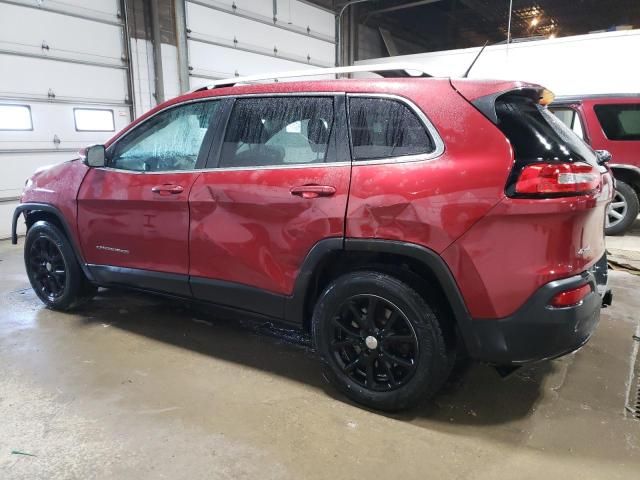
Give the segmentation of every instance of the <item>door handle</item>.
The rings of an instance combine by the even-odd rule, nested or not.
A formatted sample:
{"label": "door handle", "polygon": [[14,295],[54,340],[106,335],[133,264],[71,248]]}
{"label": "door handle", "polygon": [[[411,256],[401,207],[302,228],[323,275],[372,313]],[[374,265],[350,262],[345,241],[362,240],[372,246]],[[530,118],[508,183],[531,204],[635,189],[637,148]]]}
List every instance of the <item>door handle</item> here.
{"label": "door handle", "polygon": [[165,185],[160,185],[152,187],[151,191],[155,193],[164,194],[178,194],[183,193],[184,189],[181,185],[167,184],[163,184]]}
{"label": "door handle", "polygon": [[303,186],[292,187],[290,191],[292,195],[299,196],[306,199],[310,199],[320,197],[326,197],[334,195],[336,191],[335,187],[331,186],[323,185],[301,185]]}

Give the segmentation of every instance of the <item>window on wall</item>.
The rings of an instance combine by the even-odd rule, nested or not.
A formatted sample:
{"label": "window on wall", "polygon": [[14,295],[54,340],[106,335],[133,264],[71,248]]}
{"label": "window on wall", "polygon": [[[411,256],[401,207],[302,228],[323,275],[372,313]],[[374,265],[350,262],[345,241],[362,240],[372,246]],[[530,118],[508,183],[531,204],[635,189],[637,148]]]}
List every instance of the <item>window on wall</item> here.
{"label": "window on wall", "polygon": [[349,99],[349,114],[353,156],[354,160],[369,160],[430,153],[436,149],[433,141],[427,132],[423,124],[409,107],[399,101],[382,98],[366,98],[354,97]]}
{"label": "window on wall", "polygon": [[30,107],[25,105],[0,105],[0,130],[33,130],[31,112]]}
{"label": "window on wall", "polygon": [[113,110],[107,109],[90,109],[74,108],[74,118],[76,131],[103,132],[114,132],[115,128]]}
{"label": "window on wall", "polygon": [[109,150],[109,167],[137,171],[161,171],[190,170],[195,169],[207,131],[219,108],[220,101],[205,101],[179,106],[160,113],[150,119],[126,135]]}
{"label": "window on wall", "polygon": [[620,104],[596,105],[594,108],[596,115],[608,139],[625,141],[634,140],[640,140],[640,103],[636,104]]}
{"label": "window on wall", "polygon": [[238,99],[235,103],[225,136],[220,163],[220,167],[272,166],[314,163],[332,161],[333,156],[330,146],[330,140],[333,127],[333,97],[274,97],[272,98],[250,98]]}

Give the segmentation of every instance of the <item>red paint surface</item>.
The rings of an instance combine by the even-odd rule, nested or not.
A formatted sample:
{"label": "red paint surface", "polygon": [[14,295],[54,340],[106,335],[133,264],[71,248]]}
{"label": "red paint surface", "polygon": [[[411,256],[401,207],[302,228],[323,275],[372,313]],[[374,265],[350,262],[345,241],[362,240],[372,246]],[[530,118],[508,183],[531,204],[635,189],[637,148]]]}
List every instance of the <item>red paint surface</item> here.
{"label": "red paint surface", "polygon": [[81,184],[86,174],[90,169],[80,159],[65,162],[40,170],[31,177],[31,184],[26,187],[21,199],[22,203],[29,202],[50,204],[56,206],[62,213],[67,221],[71,233],[74,237],[75,244],[80,246],[80,236],[78,231],[76,219],[77,215],[77,206],[76,197]]}
{"label": "red paint surface", "polygon": [[[81,243],[87,263],[111,265],[173,273],[188,274],[189,252],[188,242],[189,220],[188,192],[199,173],[195,172],[153,174],[126,172],[108,169],[91,169],[87,175],[78,194],[78,227],[81,233]],[[151,188],[164,184],[183,186],[184,192],[177,194],[154,193]],[[129,251],[124,253],[117,250]]]}
{"label": "red paint surface", "polygon": [[442,254],[457,281],[471,315],[475,318],[488,318],[505,317],[515,312],[536,290],[547,282],[581,273],[593,265],[605,252],[603,228],[606,206],[612,195],[612,181],[608,172],[603,178],[603,189],[595,195],[539,200],[505,198],[493,209]]}
{"label": "red paint surface", "polygon": [[354,164],[347,222],[347,237],[372,238],[400,240],[425,246],[439,253],[467,230],[504,197],[504,189],[513,159],[510,146],[500,131],[447,84],[436,91],[416,89],[412,98],[435,125],[446,146],[444,154],[437,158],[425,161],[368,165]]}
{"label": "red paint surface", "polygon": [[[277,83],[196,92],[165,103],[132,124],[136,124],[159,109],[186,100],[232,94],[307,92],[352,92],[391,93],[409,98],[428,115],[446,144],[445,153],[432,160],[391,164],[268,169],[227,170],[160,174],[119,172],[106,169],[90,169],[78,162],[64,164],[35,176],[35,184],[26,192],[23,201],[42,201],[59,207],[77,234],[87,262],[186,274],[241,283],[289,295],[304,258],[315,243],[329,237],[373,238],[399,240],[422,245],[441,254],[453,273],[473,318],[494,318],[512,314],[543,283],[582,272],[604,254],[603,226],[606,203],[611,198],[611,180],[606,176],[603,190],[595,195],[557,199],[529,200],[505,198],[504,188],[513,160],[510,144],[502,134],[443,79],[375,79],[314,82]],[[483,82],[464,80],[454,84],[468,99],[524,85],[518,82]],[[334,187],[335,195],[310,198],[290,194],[292,188],[310,184]],[[152,187],[165,184],[182,185],[182,193],[165,195],[152,192]],[[129,251],[129,254],[98,249],[99,245]]]}
{"label": "red paint surface", "polygon": [[[294,282],[302,262],[313,245],[324,238],[344,236],[344,221],[349,183],[350,166],[326,166],[313,168],[269,169],[218,171],[205,172],[197,180],[191,193],[191,275],[238,282],[282,294],[291,294]],[[292,194],[291,188],[309,184],[330,186],[336,189],[335,195],[308,199]]]}

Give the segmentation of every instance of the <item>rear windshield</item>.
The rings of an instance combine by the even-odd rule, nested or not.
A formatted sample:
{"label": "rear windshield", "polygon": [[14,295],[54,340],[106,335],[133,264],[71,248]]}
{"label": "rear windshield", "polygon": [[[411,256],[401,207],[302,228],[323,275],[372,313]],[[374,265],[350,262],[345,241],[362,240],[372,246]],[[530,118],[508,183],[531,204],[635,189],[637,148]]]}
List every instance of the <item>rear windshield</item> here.
{"label": "rear windshield", "polygon": [[610,104],[606,105],[596,105],[594,109],[597,117],[607,138],[611,140],[640,140],[640,104]]}
{"label": "rear windshield", "polygon": [[517,163],[522,167],[528,164],[541,161],[552,161],[569,162],[580,161],[589,163],[593,165],[597,164],[595,152],[567,126],[545,107],[535,103],[532,99],[522,96],[510,95],[498,99],[495,104],[498,121],[498,126],[511,142]]}

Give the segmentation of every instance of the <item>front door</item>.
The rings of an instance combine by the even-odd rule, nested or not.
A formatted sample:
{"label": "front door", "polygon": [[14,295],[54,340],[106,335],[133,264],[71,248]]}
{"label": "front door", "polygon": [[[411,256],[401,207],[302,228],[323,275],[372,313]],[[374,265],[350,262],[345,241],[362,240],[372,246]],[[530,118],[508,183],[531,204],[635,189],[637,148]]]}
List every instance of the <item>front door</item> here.
{"label": "front door", "polygon": [[189,214],[188,195],[199,174],[198,170],[205,162],[221,101],[203,101],[173,107],[154,115],[116,141],[107,151],[107,167],[91,169],[84,181],[78,195],[78,224],[84,256],[87,262],[92,265],[98,280],[105,283],[134,283],[139,286],[156,290],[173,290],[172,284],[178,285],[178,294],[189,293],[187,278],[189,265]]}
{"label": "front door", "polygon": [[288,96],[239,98],[235,102],[218,152],[211,159],[215,168],[204,172],[195,182],[190,197],[191,216],[190,261],[191,284],[194,296],[224,304],[274,316],[281,316],[285,297],[292,293],[295,280],[305,257],[316,243],[326,238],[343,239],[351,169],[344,123],[345,109],[343,96]]}

